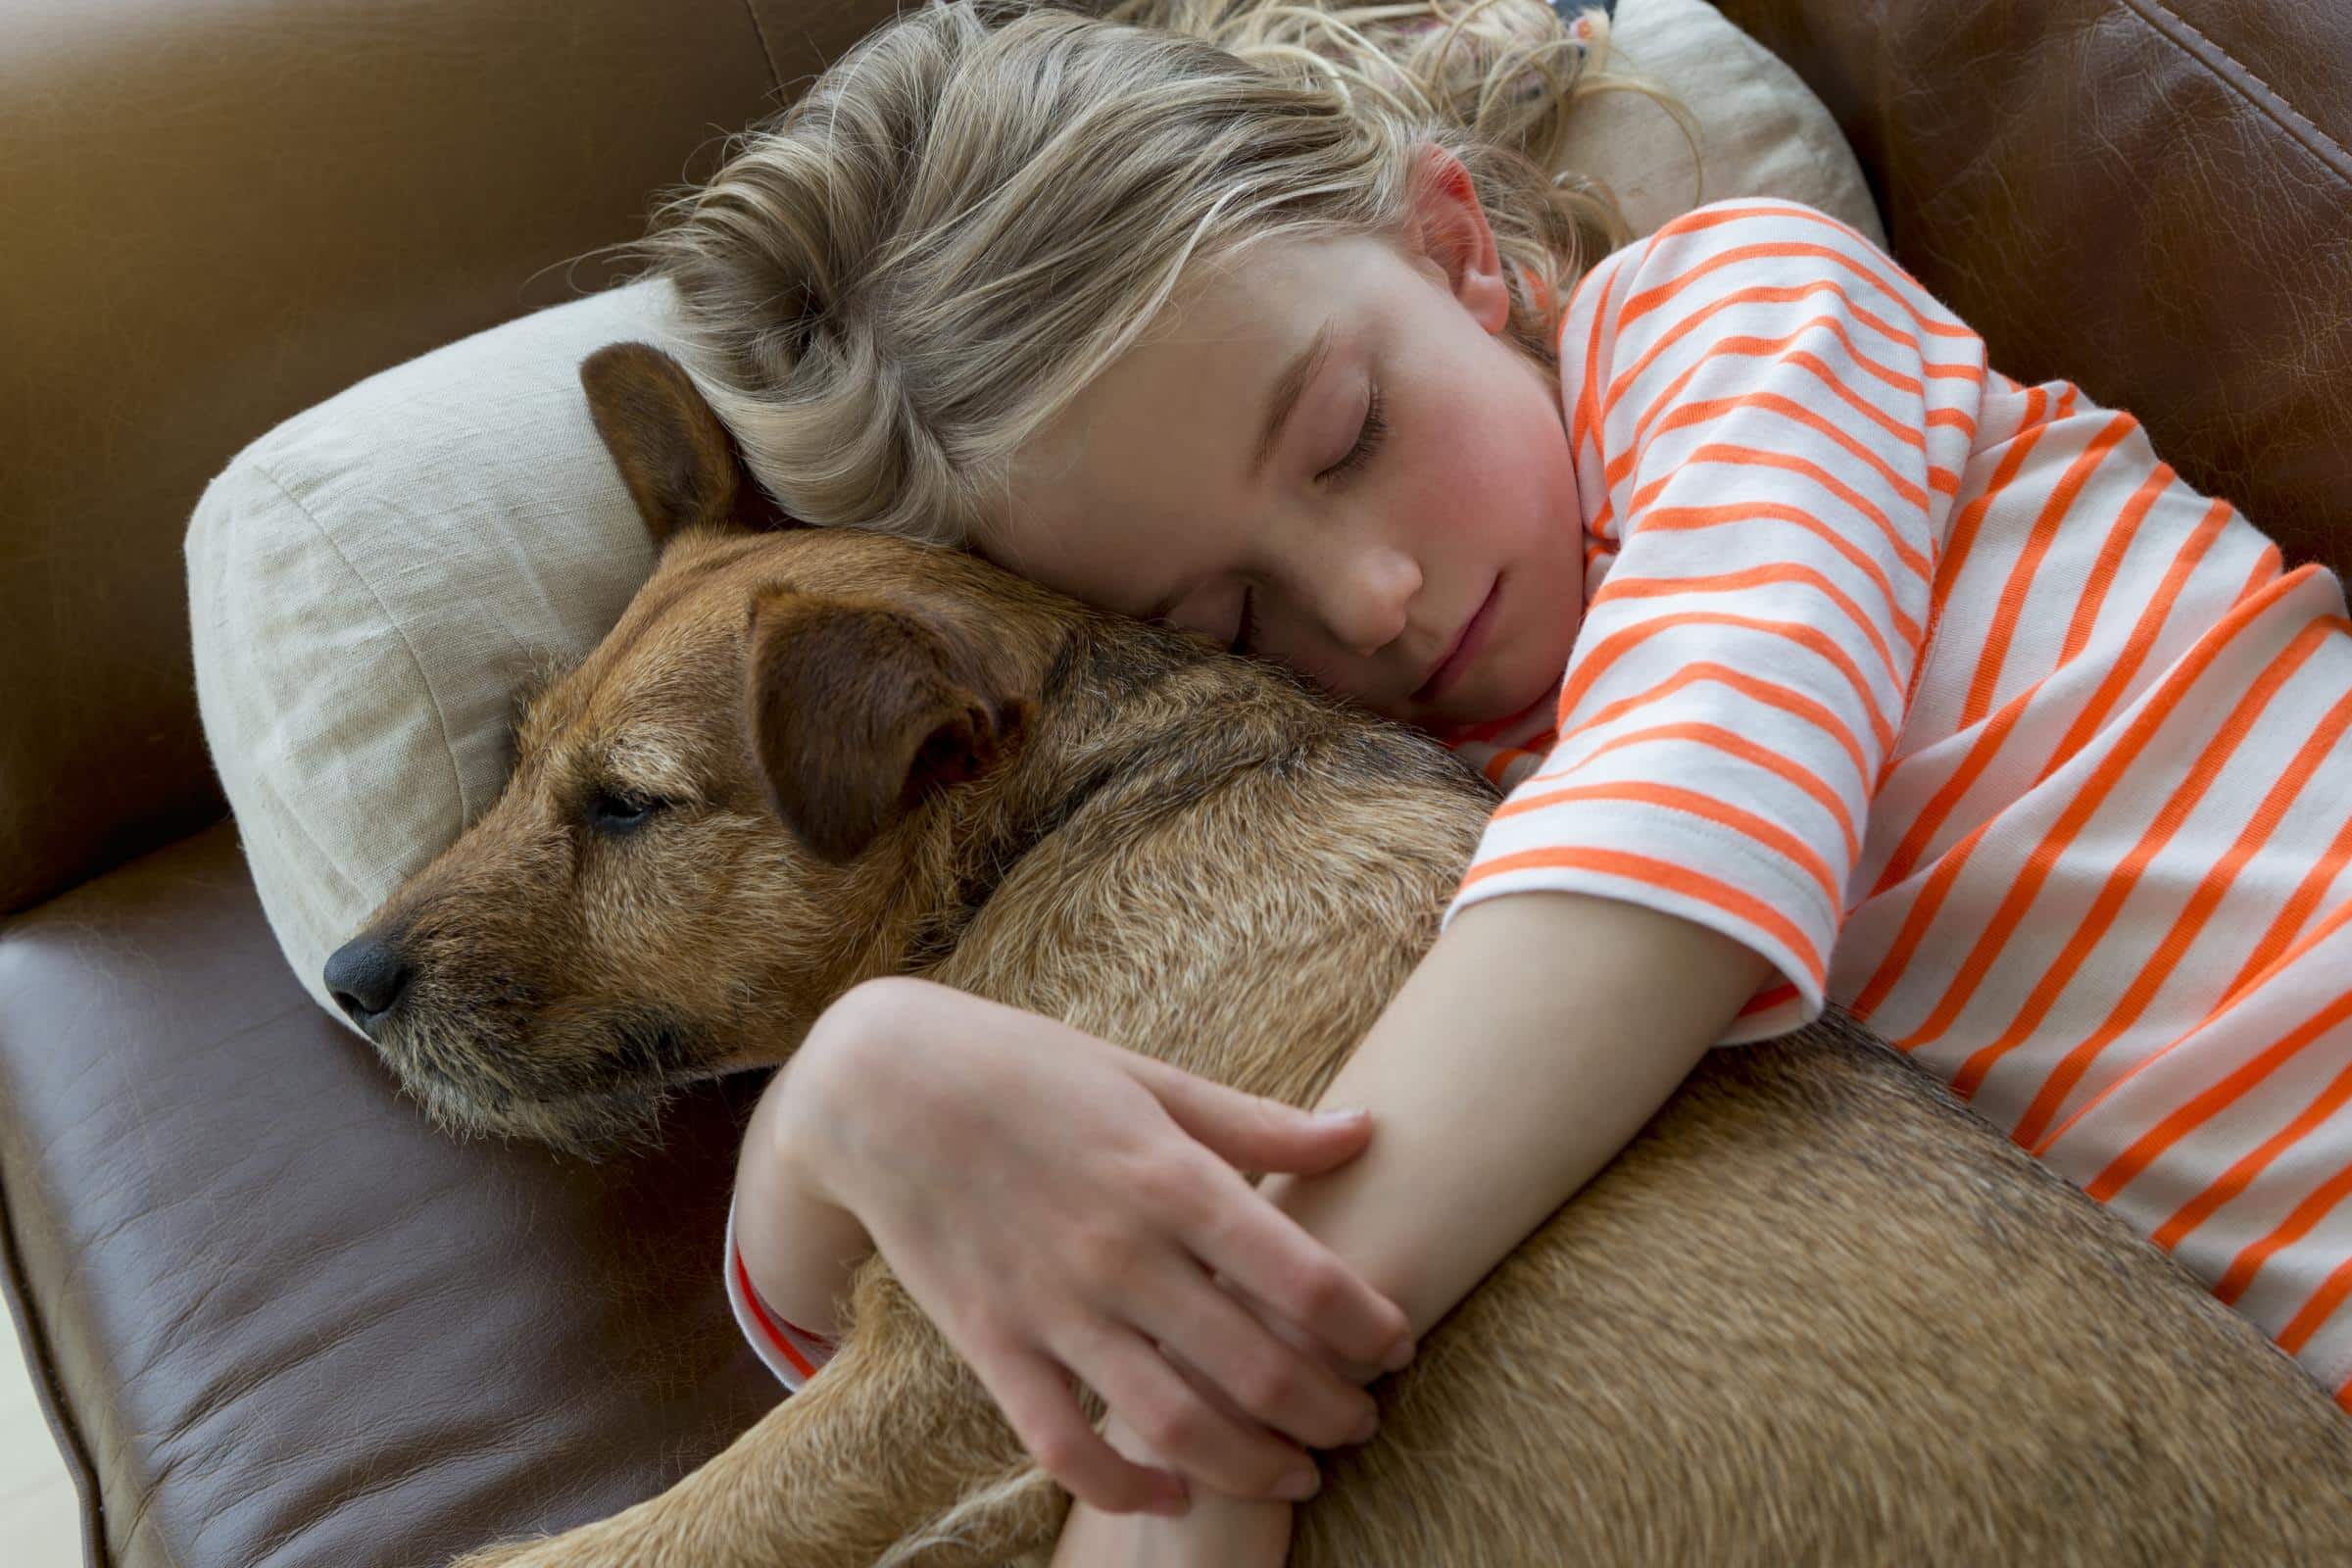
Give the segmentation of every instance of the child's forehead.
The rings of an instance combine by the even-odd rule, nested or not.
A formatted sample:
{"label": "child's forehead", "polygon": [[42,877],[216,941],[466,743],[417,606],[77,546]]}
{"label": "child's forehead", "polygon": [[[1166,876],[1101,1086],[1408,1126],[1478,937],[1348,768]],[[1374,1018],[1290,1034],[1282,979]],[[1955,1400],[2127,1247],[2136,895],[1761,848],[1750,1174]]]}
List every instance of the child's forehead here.
{"label": "child's forehead", "polygon": [[1378,287],[1378,259],[1362,248],[1381,243],[1363,236],[1285,236],[1197,260],[1182,274],[1145,330],[1013,453],[1001,516],[973,548],[1000,565],[1103,608],[1139,615],[1217,552],[1217,518],[1244,498],[1269,405],[1304,350],[1342,338]]}
{"label": "child's forehead", "polygon": [[1368,235],[1275,235],[1191,260],[1179,275],[1164,304],[1137,339],[1135,347],[1246,333],[1251,343],[1280,338],[1279,328],[1309,319],[1309,314],[1347,299],[1372,280],[1378,253],[1387,249]]}

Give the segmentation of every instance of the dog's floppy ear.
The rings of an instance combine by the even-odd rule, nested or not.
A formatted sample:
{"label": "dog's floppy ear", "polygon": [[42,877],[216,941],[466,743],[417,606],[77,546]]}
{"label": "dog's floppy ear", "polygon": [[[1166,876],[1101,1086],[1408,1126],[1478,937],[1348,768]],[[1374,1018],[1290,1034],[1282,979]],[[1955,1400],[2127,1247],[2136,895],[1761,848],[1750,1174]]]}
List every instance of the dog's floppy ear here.
{"label": "dog's floppy ear", "polygon": [[1026,737],[1035,710],[1030,698],[1007,691],[1008,679],[948,626],[893,608],[769,588],[753,598],[745,695],[747,735],[776,813],[820,858],[845,864],[930,794],[984,775],[1010,759]]}
{"label": "dog's floppy ear", "polygon": [[677,531],[696,526],[754,532],[797,526],[768,497],[744,465],[735,441],[680,365],[664,351],[643,342],[623,342],[599,349],[582,363],[579,372],[595,426],[619,469],[659,551]]}

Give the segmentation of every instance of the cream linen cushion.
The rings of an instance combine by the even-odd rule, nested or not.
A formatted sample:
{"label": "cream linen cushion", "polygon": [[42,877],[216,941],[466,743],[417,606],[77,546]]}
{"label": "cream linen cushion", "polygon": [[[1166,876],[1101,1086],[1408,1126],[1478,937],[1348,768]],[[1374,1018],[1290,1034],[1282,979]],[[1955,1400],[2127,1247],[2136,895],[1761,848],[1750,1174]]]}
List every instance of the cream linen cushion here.
{"label": "cream linen cushion", "polygon": [[[588,417],[575,369],[592,350],[619,339],[666,340],[673,296],[659,280],[631,284],[518,318],[377,374],[283,423],[237,455],[202,495],[185,539],[198,697],[204,726],[269,922],[302,984],[339,1019],[320,978],[324,962],[391,891],[485,810],[504,783],[514,690],[538,660],[579,658],[607,631],[653,565],[652,547]],[[1768,193],[1807,202],[1883,237],[1856,163],[1826,111],[1789,71],[1700,0],[1621,0],[1614,36],[1625,64],[1679,95],[1706,130],[1705,199]],[[1611,183],[1643,233],[1697,203],[1689,147],[1663,111],[1637,95],[1615,93],[1589,103],[1577,162]]]}

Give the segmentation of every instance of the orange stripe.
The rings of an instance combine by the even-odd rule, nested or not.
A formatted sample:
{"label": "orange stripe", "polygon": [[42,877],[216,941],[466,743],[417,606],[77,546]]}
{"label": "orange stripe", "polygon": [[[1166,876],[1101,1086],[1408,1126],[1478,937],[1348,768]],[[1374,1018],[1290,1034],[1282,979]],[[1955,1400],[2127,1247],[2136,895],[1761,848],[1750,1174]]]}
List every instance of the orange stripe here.
{"label": "orange stripe", "polygon": [[2072,391],[2053,409],[2045,406],[2046,396],[2039,387],[2029,390],[2023,425],[2009,439],[2006,450],[1984,491],[1951,517],[1936,571],[1936,596],[1940,605],[1963,573],[1985,516],[2000,494],[2015,478],[2049,427],[2070,415]]}
{"label": "orange stripe", "polygon": [[[1987,931],[1925,1023],[1895,1045],[1906,1052],[1942,1036],[1984,977],[1988,961],[1987,941],[2006,941],[2007,927],[2047,877],[2049,858],[2078,833],[2204,673],[2246,625],[2292,586],[2322,568],[2311,563],[2273,589],[2236,604],[2181,657],[2170,681],[2137,714],[2069,803],[2024,873],[2011,888]],[[1975,1082],[1965,1067],[1952,1085],[1964,1097],[1974,1092]]]}
{"label": "orange stripe", "polygon": [[1832,910],[1840,909],[1841,900],[1835,873],[1810,846],[1771,821],[1697,791],[1631,780],[1559,789],[1509,803],[1494,813],[1494,820],[1575,801],[1631,801],[1686,811],[1740,833],[1802,867],[1818,886]]}
{"label": "orange stripe", "polygon": [[[1865,710],[1878,750],[1883,754],[1892,743],[1892,728],[1862,672],[1842,648],[1816,627],[1800,622],[1780,621],[1706,610],[1661,613],[1610,634],[1572,668],[1561,701],[1563,715],[1587,695],[1602,673],[1619,659],[1649,640],[1681,625],[1726,625],[1775,636],[1813,652],[1840,673]],[[1595,608],[1609,597],[1606,586],[1595,600]]]}
{"label": "orange stripe", "polygon": [[[1797,241],[1769,241],[1738,246],[1721,251],[1688,270],[1630,299],[1620,317],[1620,327],[1661,306],[1694,281],[1713,272],[1763,257],[1814,257],[1830,260],[1877,287],[1908,315],[1923,333],[1952,339],[1975,339],[1977,334],[1965,326],[1930,319],[1904,295],[1904,290],[1838,248]],[[1819,215],[1788,209],[1748,208],[1726,213],[1687,214],[1663,226],[1653,234],[1652,257],[1658,255],[1659,243],[1674,236],[1754,217],[1769,216],[1823,223]],[[1824,226],[1834,226],[1887,263],[1910,289],[1924,296],[1929,291],[1850,227],[1829,220]]]}
{"label": "orange stripe", "polygon": [[[1602,326],[1611,319],[1604,288],[1604,297],[1594,305],[1583,361],[1583,380],[1570,427],[1572,454],[1580,449],[1585,436],[1591,431],[1599,398],[1597,371]],[[1608,289],[1614,289],[1616,279],[1627,274],[1629,265],[1621,264],[1608,271]],[[1586,291],[1581,285],[1572,295],[1569,316],[1573,314],[1577,297]],[[1652,242],[1644,241],[1639,244],[1645,256]],[[1561,330],[1564,337],[1568,322],[1564,316]],[[1616,255],[1623,256],[1635,248],[1630,246]]]}
{"label": "orange stripe", "polygon": [[2169,930],[2150,955],[2107,1020],[2057,1063],[2010,1136],[2038,1156],[2046,1146],[2034,1146],[2056,1109],[2097,1055],[2139,1016],[2180,961],[2247,860],[2272,838],[2286,809],[2352,721],[2352,693],[2345,695],[2315,730],[2249,818],[2229,851],[2206,872]]}
{"label": "orange stripe", "polygon": [[1673,862],[1646,856],[1610,850],[1561,847],[1513,853],[1474,866],[1461,883],[1464,890],[1490,877],[1523,869],[1555,868],[1591,870],[1642,882],[1706,904],[1776,936],[1796,956],[1818,987],[1824,973],[1822,961],[1805,933],[1772,906],[1739,889]]}
{"label": "orange stripe", "polygon": [[2317,907],[2320,900],[2352,857],[2352,818],[2348,820],[2282,906],[2277,918],[2256,945],[2246,962],[2224,995],[2230,999],[2250,988],[2276,966],[2294,934]]}
{"label": "orange stripe", "polygon": [[[2011,731],[2027,711],[2045,682],[2037,681],[2004,707],[1972,744],[1967,757],[1913,822],[1870,895],[1874,899],[1909,876],[1930,843],[1980,774],[1998,757]],[[1944,854],[1904,920],[1896,939],[1851,1005],[1858,1014],[1868,1017],[1899,981],[1943,901],[1993,819],[1989,818]],[[2083,713],[2103,715],[2129,686],[2193,568],[2219,531],[2223,515],[2213,512],[2176,557],[2161,586],[2145,607],[2120,657]],[[2087,744],[2088,734],[2071,733],[2057,750],[2069,759]],[[2045,766],[2037,784],[2052,770]]]}
{"label": "orange stripe", "polygon": [[1643,514],[1641,526],[1645,530],[1691,531],[1763,518],[1793,523],[1820,539],[1856,569],[1867,575],[1885,600],[1889,614],[1908,651],[1916,655],[1924,643],[1924,632],[1918,621],[1901,609],[1895,589],[1879,563],[1843,535],[1803,510],[1776,503],[1759,501],[1711,507],[1683,506],[1651,509]]}
{"label": "orange stripe", "polygon": [[1800,1000],[1800,994],[1793,985],[1784,982],[1757,994],[1741,1006],[1735,1018],[1743,1018],[1767,1012],[1789,1002]]}
{"label": "orange stripe", "polygon": [[[1663,354],[1709,319],[1739,305],[1754,303],[1792,304],[1824,292],[1834,295],[1845,308],[1845,313],[1909,351],[1927,378],[1967,380],[1982,385],[1984,370],[1979,366],[1926,363],[1918,339],[1877,316],[1852,298],[1838,278],[1822,278],[1798,286],[1759,285],[1735,290],[1683,317],[1631,367],[1613,379],[1602,403],[1601,417],[1605,423],[1623,398]],[[1859,366],[1889,384],[1925,398],[1925,384],[1880,365],[1854,343],[1836,315],[1826,314],[1808,318],[1799,329],[1823,324],[1838,334]]]}
{"label": "orange stripe", "polygon": [[[2090,636],[2132,544],[2135,542],[2146,515],[2176,476],[2168,465],[2158,462],[2111,526],[2088,575],[2057,662],[2061,667],[2079,657]],[[2054,767],[2064,762],[2060,757],[2044,768]]]}
{"label": "orange stripe", "polygon": [[[2352,1020],[2352,994],[2319,1012],[2171,1115],[2111,1163],[2089,1195],[2104,1200],[2194,1129],[2239,1100],[2313,1042]],[[2352,1069],[2340,1074],[2281,1129],[2237,1159],[2210,1185],[2183,1204],[2150,1235],[2152,1243],[2168,1251],[2258,1178],[2274,1160],[2352,1096]]]}
{"label": "orange stripe", "polygon": [[1677,738],[1700,742],[1772,772],[1810,796],[1837,821],[1842,835],[1847,861],[1850,865],[1860,853],[1858,833],[1849,805],[1815,774],[1780,753],[1766,749],[1726,728],[1705,722],[1677,722],[1642,728],[1613,737],[1577,761],[1557,772],[1533,774],[1521,783],[1525,786],[1566,778],[1592,761],[1623,746]]}
{"label": "orange stripe", "polygon": [[[1559,736],[1563,742],[1638,708],[1670,695],[1700,679],[1714,679],[1760,703],[1812,723],[1844,749],[1860,779],[1870,779],[1870,768],[1858,745],[1835,712],[1815,701],[1728,666],[1699,660],[1644,691],[1602,708]],[[1565,726],[1568,704],[1563,698],[1561,720]]]}
{"label": "orange stripe", "polygon": [[2138,424],[2130,415],[2117,415],[2072,462],[2035,517],[2002,591],[1959,718],[1959,728],[1973,727],[1992,705],[1993,693],[2035,575],[2057,531],[2082,489],[2106,458]]}
{"label": "orange stripe", "polygon": [[[1926,429],[1943,422],[1973,436],[1976,422],[1960,410],[1920,411],[1920,419],[1892,416],[1866,398],[1809,350],[1789,349],[1774,358],[1772,364],[1794,364],[1813,372],[1834,395],[1900,442],[1926,455]],[[1628,445],[1632,456],[1639,458],[1647,447],[1653,425],[1661,429],[1677,428],[1690,421],[1677,416],[1658,424],[1660,414],[1709,363],[1721,355],[1743,352],[1756,353],[1795,341],[1794,336],[1781,341],[1750,337],[1727,338],[1710,346],[1647,405],[1637,418]],[[1930,465],[1927,469],[1931,489],[1945,495],[1956,494],[1960,482],[1955,471]],[[1614,463],[1605,472],[1616,475],[1623,470]]]}
{"label": "orange stripe", "polygon": [[2352,1193],[2352,1163],[2344,1164],[2327,1181],[2320,1185],[2270,1234],[2241,1251],[2214,1289],[2215,1296],[2227,1304],[2234,1304],[2248,1287],[2264,1262],[2280,1250],[2298,1241],[2316,1227],[2339,1201]]}
{"label": "orange stripe", "polygon": [[[2191,573],[2228,519],[2226,510],[2217,508],[2189,536],[2136,620],[2102,682],[2034,780],[2037,786],[2086,746],[2123,697],[2152,650]],[[2009,734],[2050,678],[2067,666],[2064,662],[2012,698],[1972,744],[1962,763],[1912,822],[1873,890],[1874,897],[1909,876],[1936,833],[1979,775],[1999,756]]]}
{"label": "orange stripe", "polygon": [[770,1344],[782,1353],[804,1380],[813,1377],[815,1369],[779,1331],[767,1312],[751,1281],[738,1249],[732,1261],[744,1298],[758,1325],[764,1333]]}
{"label": "orange stripe", "polygon": [[2352,1292],[2352,1258],[2347,1258],[2338,1264],[2277,1337],[2278,1346],[2290,1354],[2299,1353],[2311,1337]]}
{"label": "orange stripe", "polygon": [[[2035,786],[2045,781],[2088,745],[2129,693],[2132,681],[2155,650],[2157,640],[2191,576],[2233,514],[2227,503],[2213,502],[2167,567],[2166,573],[2142,610],[2105,679],[2070,724],[2067,732],[2035,776]],[[2243,601],[2244,590],[2232,602]]]}
{"label": "orange stripe", "polygon": [[1488,782],[1499,790],[1503,787],[1503,776],[1520,758],[1543,755],[1529,749],[1513,747],[1500,750],[1482,766],[1481,772]]}
{"label": "orange stripe", "polygon": [[1796,583],[1815,588],[1838,608],[1871,644],[1885,667],[1890,684],[1898,688],[1907,685],[1894,654],[1871,615],[1823,573],[1809,566],[1793,564],[1756,565],[1739,571],[1680,577],[1611,577],[1594,603],[1604,600],[1674,598],[1689,594],[1729,591],[1774,583]]}
{"label": "orange stripe", "polygon": [[[2180,1137],[2240,1097],[2292,1052],[2284,1042],[2274,1046],[2175,1110],[2120,1154],[2084,1189],[2102,1200],[2124,1186]],[[2203,1033],[2265,981],[2352,917],[2352,903],[2348,905],[2261,974],[2255,984],[2233,985],[2205,1016],[2175,1040],[2133,1065],[2049,1134],[2035,1153],[2052,1147],[2104,1101],[2172,1051]],[[2352,821],[2337,842],[2352,842]]]}
{"label": "orange stripe", "polygon": [[1882,510],[1827,470],[1806,460],[1784,453],[1731,444],[1711,443],[1692,451],[1675,469],[1638,490],[1629,500],[1629,509],[1640,514],[1680,471],[1700,464],[1717,463],[1735,466],[1763,466],[1796,473],[1811,480],[1875,523],[1896,557],[1925,584],[1932,575],[1932,564]]}
{"label": "orange stripe", "polygon": [[[2058,956],[2043,972],[2024,1005],[1999,1036],[1976,1050],[1952,1079],[1958,1092],[1971,1096],[1992,1065],[2030,1038],[2107,932],[2151,862],[2174,838],[2235,755],[2282,686],[2328,637],[2328,622],[2316,622],[2296,637],[2248,689],[2128,853],[2106,875],[2088,911],[2076,926]],[[1961,969],[1961,980],[1971,993],[2008,945],[2036,895],[2065,855],[2088,811],[2070,821],[2070,810],[2032,853],[2027,873],[2020,876]],[[2041,1124],[2012,1134],[2022,1144],[2038,1135]],[[1965,1000],[1950,1004],[1955,1014]],[[2075,1080],[2061,1071],[2067,1088]]]}
{"label": "orange stripe", "polygon": [[[1794,365],[1811,372],[1835,394],[1898,440],[1925,454],[1926,440],[1923,428],[1898,420],[1859,395],[1820,358],[1808,350],[1796,347],[1813,325],[1837,326],[1831,318],[1815,318],[1780,339],[1733,335],[1713,341],[1646,405],[1633,426],[1633,444],[1642,445],[1660,411],[1682,392],[1697,374],[1720,357],[1735,356],[1768,359],[1771,365]],[[1891,378],[1916,399],[1922,395],[1918,382],[1882,368],[1881,375]]]}
{"label": "orange stripe", "polygon": [[[2315,733],[2241,828],[2232,847],[2210,867],[2104,1023],[2058,1060],[2010,1137],[2031,1149],[2091,1063],[2145,1008],[2230,889],[2240,867],[2269,840],[2305,779],[2313,775],[2352,715],[2352,696],[2346,696],[2331,715],[2334,733]],[[2221,772],[2221,760],[2199,779],[2213,754],[2209,749],[2157,818],[2100,892],[2090,912],[2010,1030],[2034,1030],[2056,999],[2056,989],[2041,997],[2047,986],[2065,987],[2092,944],[2098,943],[2147,865]],[[2215,745],[2232,754],[2245,734],[2224,732]],[[2245,700],[2256,710],[2278,687],[2273,681],[2268,692],[2258,686]],[[2304,662],[2289,648],[2283,666]],[[2004,1051],[2015,1042],[1993,1042]]]}
{"label": "orange stripe", "polygon": [[[2250,574],[2248,582],[2242,591],[2248,592],[2273,580],[2280,570],[2282,559],[2275,541],[2267,544]],[[2216,502],[2217,506],[2227,507],[2227,503]]]}
{"label": "orange stripe", "polygon": [[1759,992],[1744,1003],[1734,1018],[1749,1018],[1801,999],[1796,987],[1784,980],[1781,984]]}
{"label": "orange stripe", "polygon": [[[2140,613],[2105,677],[2034,780],[2039,786],[2092,740],[2150,655],[2188,579],[2230,516],[2227,507],[2215,506],[2184,542]],[[1875,897],[1908,876],[1978,775],[1998,758],[2002,746],[2049,678],[2046,673],[1992,716],[1992,722],[1969,749],[1966,759],[1911,824],[1872,892]]]}
{"label": "orange stripe", "polygon": [[[1621,452],[1604,469],[1604,479],[1612,487],[1637,470],[1657,436],[1671,430],[1713,422],[1747,408],[1778,415],[1809,429],[1871,467],[1903,502],[1923,510],[1929,505],[1929,492],[1901,476],[1881,454],[1824,416],[1792,399],[1774,392],[1756,391],[1731,397],[1685,404],[1657,422],[1646,438]],[[1946,490],[1943,484],[1932,484],[1931,489]],[[1932,477],[1942,470],[1931,470]]]}

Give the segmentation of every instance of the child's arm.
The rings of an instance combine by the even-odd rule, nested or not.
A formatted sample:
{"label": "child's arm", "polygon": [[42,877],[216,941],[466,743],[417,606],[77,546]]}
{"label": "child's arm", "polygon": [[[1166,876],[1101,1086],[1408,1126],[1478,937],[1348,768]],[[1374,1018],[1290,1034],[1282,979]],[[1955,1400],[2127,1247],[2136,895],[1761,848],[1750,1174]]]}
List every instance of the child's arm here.
{"label": "child's arm", "polygon": [[1565,892],[1530,892],[1492,899],[1461,911],[1328,1089],[1327,1102],[1368,1106],[1376,1132],[1369,1150],[1350,1165],[1315,1178],[1269,1176],[1261,1190],[1405,1310],[1417,1335],[1432,1325],[1630,1141],[1774,971],[1755,951],[1708,927],[1627,902]]}
{"label": "child's arm", "polygon": [[[840,1333],[837,1305],[846,1295],[855,1269],[874,1249],[858,1217],[818,1196],[780,1131],[781,1111],[795,1063],[814,1059],[805,1053],[772,1076],[747,1127],[739,1157],[735,1200],[730,1214],[729,1288],[746,1332],[780,1378],[795,1391],[809,1373],[802,1365],[818,1364]],[[747,1302],[741,1294],[747,1285],[756,1299]]]}
{"label": "child's arm", "polygon": [[817,1195],[785,1140],[778,1136],[779,1109],[791,1085],[795,1062],[787,1062],[769,1081],[747,1127],[738,1165],[735,1226],[737,1243],[748,1274],[763,1301],[801,1328],[829,1340],[839,1338],[838,1304],[846,1295],[855,1270],[875,1249],[858,1217]]}
{"label": "child's arm", "polygon": [[[1365,1153],[1328,1175],[1268,1177],[1260,1189],[1406,1312],[1418,1338],[1630,1141],[1774,971],[1765,957],[1712,929],[1633,904],[1574,893],[1533,892],[1491,899],[1459,912],[1319,1102],[1369,1107],[1375,1134]],[[1234,1541],[1258,1535],[1287,1540],[1286,1503],[1239,1498],[1197,1487],[1192,1511],[1181,1520],[1133,1515],[1108,1520],[1078,1503],[1063,1543],[1147,1540],[1171,1562],[1211,1561]],[[1121,1453],[1146,1464],[1164,1461],[1114,1415],[1104,1435]]]}
{"label": "child's arm", "polygon": [[[1285,1439],[1335,1446],[1377,1413],[1371,1398],[1306,1348],[1283,1345],[1212,1282],[1212,1271],[1237,1270],[1286,1299],[1321,1342],[1375,1360],[1396,1348],[1405,1317],[1252,1191],[1239,1172],[1323,1171],[1360,1152],[1370,1131],[1364,1117],[1316,1117],[1285,1102],[1240,1093],[1038,1015],[909,976],[867,981],[830,1006],[763,1097],[745,1139],[731,1237],[727,1286],[746,1334],[780,1380],[797,1390],[833,1348],[800,1343],[812,1331],[837,1337],[841,1294],[865,1254],[876,1250],[1006,1410],[1032,1453],[1052,1453],[1055,1478],[1107,1508],[1145,1507],[1180,1489],[1176,1478],[1120,1463],[1088,1426],[1064,1372],[1132,1396],[1137,1352],[1103,1370],[1094,1347],[1151,1333],[1195,1348],[1200,1324],[1292,1369],[1278,1408],[1260,1410],[1282,1438],[1249,1420],[1195,1427],[1183,1462],[1216,1486],[1263,1496],[1306,1456]],[[1332,1285],[1308,1307],[1294,1300],[1282,1282],[1313,1276]]]}

